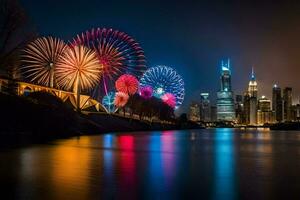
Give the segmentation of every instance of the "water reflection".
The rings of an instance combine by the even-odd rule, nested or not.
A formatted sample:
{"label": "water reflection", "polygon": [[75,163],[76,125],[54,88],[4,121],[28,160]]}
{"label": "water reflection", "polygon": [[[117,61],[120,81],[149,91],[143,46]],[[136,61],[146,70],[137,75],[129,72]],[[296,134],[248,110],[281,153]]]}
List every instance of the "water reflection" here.
{"label": "water reflection", "polygon": [[215,137],[215,161],[216,159],[215,168],[215,173],[214,180],[215,184],[213,190],[214,196],[213,194],[214,199],[235,199],[236,197],[235,187],[236,181],[235,170],[235,166],[234,143],[234,135],[232,131],[234,129],[217,129]]}
{"label": "water reflection", "polygon": [[139,133],[109,134],[68,139],[30,147],[0,152],[0,174],[3,191],[8,194],[11,199],[79,199],[200,199],[273,199],[271,194],[284,191],[285,194],[296,194],[300,189],[300,185],[284,186],[300,177],[300,132],[294,132],[290,133],[254,130],[218,129],[207,130],[143,132]]}

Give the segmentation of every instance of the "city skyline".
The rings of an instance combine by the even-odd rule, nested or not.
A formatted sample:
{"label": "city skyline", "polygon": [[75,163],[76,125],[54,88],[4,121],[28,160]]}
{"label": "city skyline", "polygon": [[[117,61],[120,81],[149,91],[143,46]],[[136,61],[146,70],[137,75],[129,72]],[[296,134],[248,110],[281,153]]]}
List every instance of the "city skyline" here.
{"label": "city skyline", "polygon": [[[103,2],[93,1],[88,4],[84,1],[77,1],[75,5],[70,0],[60,1],[47,1],[21,0],[22,4],[25,8],[40,36],[51,35],[67,40],[73,37],[75,33],[80,33],[93,27],[110,27],[127,33],[137,40],[145,51],[148,66],[167,65],[174,67],[186,82],[186,100],[183,107],[187,107],[190,101],[197,99],[202,91],[210,91],[213,95],[218,89],[218,61],[224,57],[230,57],[232,61],[232,80],[233,90],[236,94],[240,94],[244,91],[248,81],[247,77],[252,66],[254,66],[259,84],[259,91],[266,96],[271,97],[272,86],[275,82],[283,88],[287,86],[293,87],[295,100],[300,92],[297,80],[299,58],[298,53],[299,42],[297,38],[300,30],[294,28],[297,24],[296,16],[298,6],[293,4],[253,2],[231,3],[198,2],[193,4],[177,1],[172,3],[156,1],[147,2],[127,1],[109,1]],[[80,12],[80,15],[74,15],[73,12]],[[179,12],[186,9],[190,12]],[[85,11],[82,11],[81,7],[85,7]],[[268,74],[272,71],[272,77]],[[61,6],[52,6],[57,4]]]}

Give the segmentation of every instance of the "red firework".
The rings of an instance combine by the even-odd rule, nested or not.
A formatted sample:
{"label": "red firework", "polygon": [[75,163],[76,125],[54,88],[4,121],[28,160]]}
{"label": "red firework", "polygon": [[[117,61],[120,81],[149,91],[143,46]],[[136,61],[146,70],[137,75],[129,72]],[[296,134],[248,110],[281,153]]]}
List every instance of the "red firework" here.
{"label": "red firework", "polygon": [[144,98],[144,99],[148,99],[152,97],[153,93],[153,90],[151,86],[147,86],[140,88],[140,96]]}
{"label": "red firework", "polygon": [[128,101],[129,97],[128,94],[121,92],[117,92],[114,99],[114,105],[119,108],[124,107]]}
{"label": "red firework", "polygon": [[104,89],[107,94],[107,89],[112,89],[115,80],[121,75],[129,72],[137,77],[142,75],[146,69],[146,62],[143,50],[137,42],[131,37],[125,33],[117,30],[102,28],[97,28],[83,33],[79,35],[73,39],[72,45],[84,45],[95,50],[97,54],[98,58],[103,69],[103,77]]}
{"label": "red firework", "polygon": [[122,92],[131,95],[135,94],[137,91],[139,86],[139,82],[136,77],[132,76],[134,75],[125,74],[121,76],[120,76],[115,83],[116,90],[119,92]]}
{"label": "red firework", "polygon": [[164,94],[161,98],[162,100],[162,101],[168,105],[169,106],[173,108],[175,108],[176,104],[176,98],[173,94],[169,93]]}

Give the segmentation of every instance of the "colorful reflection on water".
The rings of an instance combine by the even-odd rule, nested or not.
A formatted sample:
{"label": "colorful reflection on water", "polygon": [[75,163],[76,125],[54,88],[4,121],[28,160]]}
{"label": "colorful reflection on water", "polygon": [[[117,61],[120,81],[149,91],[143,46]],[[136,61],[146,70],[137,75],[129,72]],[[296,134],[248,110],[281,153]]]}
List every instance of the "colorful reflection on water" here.
{"label": "colorful reflection on water", "polygon": [[206,130],[176,131],[161,131],[117,134],[108,134],[59,140],[46,144],[18,149],[0,151],[0,167],[1,186],[8,198],[19,199],[241,199],[271,199],[279,196],[283,193],[294,196],[300,189],[300,184],[291,184],[290,180],[297,180],[300,176],[300,132],[287,133],[262,130],[213,129]]}

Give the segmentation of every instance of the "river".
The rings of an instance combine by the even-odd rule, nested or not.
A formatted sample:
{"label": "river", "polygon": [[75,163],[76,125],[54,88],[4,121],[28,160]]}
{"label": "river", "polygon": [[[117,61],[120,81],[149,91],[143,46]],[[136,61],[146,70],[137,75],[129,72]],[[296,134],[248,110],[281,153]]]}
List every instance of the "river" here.
{"label": "river", "polygon": [[250,129],[246,130],[234,129],[203,129],[205,130],[161,131],[143,132],[86,136],[57,140],[45,144],[33,145],[28,147],[0,150],[0,166],[1,196],[11,199],[252,199],[300,199],[300,132],[270,131],[266,129]]}

